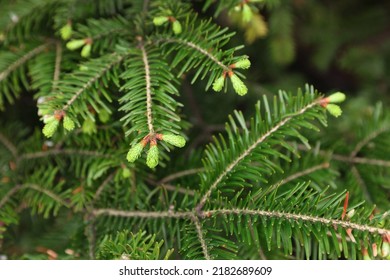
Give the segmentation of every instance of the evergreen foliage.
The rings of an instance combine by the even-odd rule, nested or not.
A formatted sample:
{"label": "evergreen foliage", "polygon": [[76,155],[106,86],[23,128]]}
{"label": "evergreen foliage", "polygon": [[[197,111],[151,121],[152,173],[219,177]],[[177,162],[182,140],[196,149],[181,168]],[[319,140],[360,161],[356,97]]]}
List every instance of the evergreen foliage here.
{"label": "evergreen foliage", "polygon": [[[385,102],[363,108],[354,97],[347,98],[336,89],[325,95],[308,85],[295,90],[273,92],[275,86],[258,84],[255,77],[258,68],[277,82],[285,77],[281,69],[299,58],[299,42],[294,41],[294,12],[303,13],[307,8],[318,12],[319,18],[307,17],[321,27],[324,13],[322,4],[301,4],[269,0],[187,1],[77,0],[2,0],[0,4],[0,213],[0,252],[8,258],[27,259],[291,259],[389,259],[390,228],[389,201],[390,164],[390,116]],[[368,64],[368,51],[361,46],[346,50],[338,62],[343,69],[353,69],[358,60]],[[324,72],[330,64],[336,47],[344,42],[334,42],[332,46],[319,46],[319,57],[313,57],[314,64]],[[250,44],[264,36],[269,54],[262,63],[270,68],[258,66],[265,55],[240,45],[240,38]],[[299,36],[306,34],[304,43],[323,42],[330,33],[313,34],[310,29],[303,29]],[[372,89],[385,70],[373,64],[378,71],[368,77],[364,89]],[[243,37],[235,33],[233,29],[244,30]],[[344,8],[337,5],[336,11],[342,14]],[[366,73],[355,69],[357,77]],[[227,122],[224,128],[216,123]]]}

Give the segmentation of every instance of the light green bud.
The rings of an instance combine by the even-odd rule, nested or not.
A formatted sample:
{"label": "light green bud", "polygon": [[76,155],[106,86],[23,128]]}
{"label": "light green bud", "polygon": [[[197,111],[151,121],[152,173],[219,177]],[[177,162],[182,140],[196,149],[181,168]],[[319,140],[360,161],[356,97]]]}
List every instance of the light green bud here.
{"label": "light green bud", "polygon": [[243,14],[242,18],[243,22],[248,23],[246,22],[250,22],[253,16],[253,13],[250,7],[248,6],[250,5],[245,4],[243,5],[242,16]]}
{"label": "light green bud", "polygon": [[138,143],[130,149],[127,155],[127,159],[129,162],[133,162],[139,158],[141,154],[144,147],[144,145],[142,143]]}
{"label": "light green bud", "polygon": [[56,131],[59,124],[59,121],[53,117],[53,119],[45,124],[42,131],[45,136],[49,138],[53,136]]}
{"label": "light green bud", "polygon": [[98,115],[99,119],[102,123],[106,123],[109,119],[110,118],[110,114],[105,110],[101,110]]}
{"label": "light green bud", "polygon": [[89,44],[87,44],[82,48],[81,55],[82,57],[86,58],[90,56],[91,52],[91,46],[93,45]]}
{"label": "light green bud", "polygon": [[153,168],[157,166],[158,165],[159,157],[159,151],[157,145],[152,145],[154,146],[151,146],[147,154],[147,158],[146,163],[148,167]]}
{"label": "light green bud", "polygon": [[89,69],[89,67],[84,65],[80,65],[79,68],[80,71],[88,71]]}
{"label": "light green bud", "polygon": [[173,31],[176,35],[181,33],[182,31],[182,27],[179,21],[177,20],[175,20],[172,25],[172,27]]}
{"label": "light green bud", "polygon": [[43,118],[43,122],[46,124],[53,121],[53,120],[57,120],[56,119],[53,115],[44,115]]}
{"label": "light green bud", "polygon": [[160,26],[167,22],[170,19],[166,16],[157,16],[159,17],[155,17],[153,20],[153,24],[157,26]]}
{"label": "light green bud", "polygon": [[71,131],[75,128],[75,124],[73,120],[67,115],[65,115],[63,119],[63,125],[66,130]]}
{"label": "light green bud", "polygon": [[238,95],[242,96],[246,94],[247,94],[248,90],[244,83],[241,80],[236,74],[234,74],[230,76],[231,82],[232,80],[233,87],[237,94],[240,94]]}
{"label": "light green bud", "polygon": [[247,69],[251,66],[251,61],[250,63],[249,59],[245,58],[240,60],[235,63],[234,64],[234,68]]}
{"label": "light green bud", "polygon": [[90,135],[97,132],[97,130],[96,125],[94,121],[88,118],[88,119],[85,120],[82,126],[82,132]]}
{"label": "light green bud", "polygon": [[345,94],[340,92],[337,92],[327,97],[327,99],[329,102],[330,103],[339,103],[343,102],[346,98],[346,95]]}
{"label": "light green bud", "polygon": [[165,135],[165,133],[162,137],[162,140],[170,144],[180,148],[185,146],[186,142],[185,138],[181,136],[177,135],[169,134]]}
{"label": "light green bud", "polygon": [[213,86],[213,90],[217,92],[221,91],[223,87],[225,79],[225,76],[221,75],[223,76],[221,76],[214,81]]}
{"label": "light green bud", "polygon": [[83,39],[80,39],[76,40],[72,40],[67,43],[66,46],[69,50],[75,50],[80,48],[85,45],[85,40]]}
{"label": "light green bud", "polygon": [[67,40],[70,39],[70,38],[72,34],[72,26],[70,22],[67,23],[67,24],[63,26],[60,30],[60,34],[63,40]]}
{"label": "light green bud", "polygon": [[122,177],[125,178],[125,179],[130,177],[131,176],[131,172],[129,168],[126,167],[122,169]]}
{"label": "light green bud", "polygon": [[342,113],[342,112],[341,108],[337,105],[332,104],[328,104],[326,107],[327,111],[332,115],[335,117],[339,117]]}

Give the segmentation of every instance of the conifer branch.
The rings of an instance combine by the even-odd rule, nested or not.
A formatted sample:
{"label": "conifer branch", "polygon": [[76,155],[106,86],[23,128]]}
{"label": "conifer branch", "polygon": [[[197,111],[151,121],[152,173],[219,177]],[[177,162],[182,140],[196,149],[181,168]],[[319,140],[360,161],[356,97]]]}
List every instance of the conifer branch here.
{"label": "conifer branch", "polygon": [[176,191],[180,193],[182,193],[186,195],[194,196],[195,195],[195,191],[190,189],[180,188],[182,187],[175,186],[168,184],[161,184],[160,186],[164,189],[175,192]]}
{"label": "conifer branch", "polygon": [[[352,157],[339,154],[329,154],[329,152],[324,150],[319,150],[318,153],[319,154],[323,156],[329,156],[331,160],[355,164],[361,164],[374,165],[386,167],[390,167],[390,161],[379,159],[368,158],[362,157]],[[304,145],[298,143],[297,147],[299,150],[308,151],[310,150]]]}
{"label": "conifer branch", "polygon": [[380,135],[381,134],[390,131],[390,126],[384,126],[374,131],[368,135],[363,139],[359,142],[357,144],[355,147],[355,149],[351,152],[350,157],[352,158],[356,157],[357,153],[366,145],[371,141]]}
{"label": "conifer branch", "polygon": [[216,57],[213,54],[206,50],[201,47],[195,43],[186,40],[173,38],[161,38],[156,41],[156,43],[162,42],[173,43],[184,45],[199,52],[207,57],[225,71],[231,71],[231,70],[228,66],[223,63]]}
{"label": "conifer branch", "polygon": [[16,146],[8,139],[1,133],[0,134],[0,142],[11,152],[15,159],[16,157],[17,159],[18,154]]}
{"label": "conifer branch", "polygon": [[356,164],[361,164],[374,165],[386,167],[390,167],[390,161],[388,161],[380,159],[365,158],[359,157],[354,157],[352,158],[348,156],[333,154],[332,157],[333,160],[339,161]]}
{"label": "conifer branch", "polygon": [[3,72],[0,72],[0,82],[8,77],[8,75],[24,64],[31,59],[40,53],[46,50],[47,48],[51,43],[45,43],[33,49],[25,54],[6,68]]}
{"label": "conifer branch", "polygon": [[129,211],[114,209],[94,209],[92,212],[96,217],[104,215],[111,216],[124,217],[147,218],[157,219],[160,218],[168,218],[185,219],[189,219],[193,217],[193,213],[189,211],[185,212],[163,211],[160,212],[156,211],[155,212],[151,211]]}
{"label": "conifer branch", "polygon": [[372,234],[378,234],[383,236],[390,234],[390,230],[382,228],[368,226],[346,221],[339,220],[307,215],[274,211],[255,210],[247,209],[239,209],[221,209],[205,211],[202,213],[204,218],[210,217],[214,215],[230,215],[228,214],[241,215],[262,216],[282,219],[298,221],[306,221],[312,223],[320,223],[327,226],[339,226],[346,229],[352,229],[358,231],[364,232],[368,232]]}
{"label": "conifer branch", "polygon": [[149,132],[150,135],[154,135],[153,121],[152,112],[152,99],[151,84],[150,69],[147,52],[146,51],[144,45],[142,41],[140,41],[139,46],[140,49],[142,53],[142,57],[144,65],[145,76],[146,88],[146,107],[147,113],[146,111],[147,116],[147,120]]}
{"label": "conifer branch", "polygon": [[207,192],[204,194],[196,208],[198,212],[202,209],[207,200],[211,195],[213,191],[217,188],[218,185],[229,172],[242,160],[250,154],[252,150],[256,148],[257,146],[263,142],[270,136],[277,131],[292,119],[297,116],[301,115],[311,108],[317,105],[319,101],[317,99],[311,103],[307,105],[297,112],[288,116],[283,119],[273,127],[266,133],[264,134],[256,141],[250,146],[239,156],[230,164],[225,168],[217,178],[210,186]]}
{"label": "conifer branch", "polygon": [[14,187],[10,190],[7,193],[2,199],[0,202],[0,209],[5,205],[12,196],[20,190],[23,189],[28,188],[42,193],[52,198],[53,199],[66,207],[70,208],[70,204],[65,201],[55,193],[42,187],[35,184],[24,184],[22,185],[18,185]]}
{"label": "conifer branch", "polygon": [[329,168],[329,163],[327,162],[325,162],[307,169],[301,171],[293,174],[284,179],[283,178],[280,182],[280,184],[277,183],[276,185],[283,185],[298,178],[315,172],[322,169],[326,169]]}
{"label": "conifer branch", "polygon": [[204,171],[204,168],[193,168],[195,169],[191,169],[180,171],[176,173],[171,174],[165,177],[158,182],[160,184],[164,184],[172,181],[179,178],[190,175],[196,174],[200,172]]}
{"label": "conifer branch", "polygon": [[4,208],[3,207],[13,195],[21,189],[23,188],[23,185],[17,185],[7,192],[5,196],[0,200],[0,209]]}
{"label": "conifer branch", "polygon": [[116,170],[110,174],[101,184],[97,189],[97,190],[94,195],[93,201],[97,201],[103,191],[106,187],[112,180],[118,171],[119,170]]}
{"label": "conifer branch", "polygon": [[192,220],[196,228],[198,238],[201,244],[203,254],[206,260],[210,260],[211,258],[209,254],[208,249],[203,233],[201,222],[200,222],[198,217],[194,215],[192,216]]}
{"label": "conifer branch", "polygon": [[261,194],[262,198],[263,197],[267,194],[277,189],[281,186],[287,184],[287,183],[296,179],[307,175],[315,172],[322,169],[326,169],[330,167],[328,162],[325,162],[318,165],[312,167],[293,174],[284,179],[283,179],[272,185]]}
{"label": "conifer branch", "polygon": [[364,196],[368,202],[372,203],[372,199],[368,191],[367,186],[361,176],[356,166],[352,166],[351,171],[353,175],[356,179],[361,188],[361,189],[363,192]]}
{"label": "conifer branch", "polygon": [[73,104],[82,93],[86,92],[88,88],[89,88],[99,79],[115,66],[121,63],[126,57],[125,55],[119,55],[113,52],[112,56],[115,57],[112,62],[100,71],[94,76],[89,79],[88,82],[83,85],[80,89],[76,91],[70,100],[64,105],[62,109],[63,111],[67,111],[69,107]]}
{"label": "conifer branch", "polygon": [[83,150],[67,149],[55,149],[46,151],[39,152],[27,153],[20,156],[20,160],[25,160],[39,158],[50,156],[64,155],[77,156],[77,155],[84,156],[88,156],[106,158],[111,158],[112,156],[113,155],[106,154],[96,151]]}
{"label": "conifer branch", "polygon": [[56,42],[56,51],[55,64],[53,77],[52,90],[53,92],[56,88],[57,84],[60,77],[61,66],[62,58],[62,46],[60,42]]}

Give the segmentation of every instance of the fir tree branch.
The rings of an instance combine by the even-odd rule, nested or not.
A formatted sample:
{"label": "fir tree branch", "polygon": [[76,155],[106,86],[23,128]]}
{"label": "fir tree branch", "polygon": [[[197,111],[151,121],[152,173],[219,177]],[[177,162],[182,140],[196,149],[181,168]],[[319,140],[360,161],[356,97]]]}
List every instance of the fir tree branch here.
{"label": "fir tree branch", "polygon": [[176,191],[180,193],[182,193],[186,195],[194,196],[195,195],[195,191],[188,189],[183,188],[176,186],[175,186],[168,184],[161,184],[160,186],[165,189],[171,191]]}
{"label": "fir tree branch", "polygon": [[293,174],[286,178],[281,180],[279,186],[283,185],[298,178],[315,172],[322,169],[326,169],[329,168],[329,163],[327,162],[325,162],[320,164]]}
{"label": "fir tree branch", "polygon": [[46,50],[46,48],[52,43],[45,43],[28,52],[20,58],[7,67],[3,72],[0,72],[0,82],[5,79],[7,78],[7,76],[18,68],[25,63],[40,53]]}
{"label": "fir tree branch", "polygon": [[379,136],[381,134],[390,131],[390,126],[384,126],[376,130],[371,133],[366,137],[356,144],[355,149],[351,152],[350,157],[352,158],[356,157],[357,153],[366,145],[372,140]]}
{"label": "fir tree branch", "polygon": [[367,186],[361,176],[356,166],[352,166],[351,171],[353,175],[356,179],[361,188],[361,189],[363,192],[364,196],[368,202],[372,203],[372,199],[368,191]]}
{"label": "fir tree branch", "polygon": [[[352,157],[339,154],[329,154],[329,151],[321,150],[319,150],[318,153],[319,154],[326,157],[330,157],[331,160],[339,161],[348,163],[357,164],[378,165],[376,166],[390,167],[390,161],[380,159],[376,159],[360,157]],[[297,147],[299,150],[308,151],[310,150],[304,145],[298,143]]]}
{"label": "fir tree branch", "polygon": [[0,209],[2,209],[2,208],[8,201],[13,195],[21,189],[23,188],[23,185],[17,185],[7,192],[5,196],[1,199],[0,204]]}
{"label": "fir tree branch", "polygon": [[18,157],[18,154],[16,146],[8,139],[1,133],[0,134],[0,142],[11,152],[15,159],[16,158]]}
{"label": "fir tree branch", "polygon": [[210,260],[211,258],[209,254],[207,245],[204,237],[203,234],[202,226],[200,222],[198,217],[194,215],[192,215],[191,219],[195,225],[198,237],[199,240],[201,244],[203,254],[206,260]]}
{"label": "fir tree branch", "polygon": [[158,184],[164,184],[179,178],[190,175],[196,174],[200,172],[204,171],[204,168],[193,168],[195,169],[191,169],[180,171],[176,173],[171,174],[165,177],[158,182]]}
{"label": "fir tree branch", "polygon": [[386,167],[390,167],[390,161],[383,160],[379,159],[375,159],[358,157],[354,157],[352,158],[348,156],[339,155],[337,154],[333,154],[332,157],[332,159],[339,161],[351,163],[356,164],[364,164],[381,166]]}
{"label": "fir tree branch", "polygon": [[283,179],[272,185],[261,193],[261,197],[263,197],[267,194],[277,189],[281,186],[287,184],[287,183],[296,179],[315,172],[322,169],[326,169],[330,167],[328,162],[325,162],[320,164],[293,174],[284,179]]}
{"label": "fir tree branch", "polygon": [[9,191],[7,193],[2,199],[0,202],[0,209],[5,205],[12,196],[20,190],[23,189],[27,188],[35,190],[44,194],[52,198],[53,199],[66,207],[71,208],[70,204],[65,201],[55,193],[42,187],[35,184],[25,184],[21,185],[18,185],[14,187]]}
{"label": "fir tree branch", "polygon": [[154,218],[152,219],[161,218],[169,218],[184,219],[188,219],[193,217],[193,213],[189,211],[185,212],[163,211],[160,212],[156,211],[157,212],[149,211],[127,211],[115,209],[94,209],[92,212],[96,217],[104,215],[110,216],[125,217],[148,218]]}
{"label": "fir tree branch", "polygon": [[97,189],[97,191],[95,192],[93,200],[94,202],[97,201],[103,191],[106,187],[112,180],[118,171],[119,170],[116,170],[109,175],[107,177],[101,184]]}
{"label": "fir tree branch", "polygon": [[107,158],[111,158],[112,156],[113,155],[106,154],[96,151],[83,150],[67,149],[54,149],[52,150],[45,151],[39,152],[27,153],[20,156],[20,160],[25,160],[39,158],[50,156],[65,155],[72,155],[76,156],[78,155],[85,156],[89,156]]}
{"label": "fir tree branch", "polygon": [[52,90],[53,92],[56,88],[57,84],[60,77],[61,66],[62,56],[62,46],[60,42],[56,42],[56,54],[54,72],[53,77]]}
{"label": "fir tree branch", "polygon": [[[258,238],[255,234],[253,227],[252,219],[249,216],[248,223],[248,227],[249,227],[252,239],[255,240]],[[259,243],[258,246],[259,244],[258,249],[258,253],[260,257],[260,259],[264,260],[268,259],[267,258],[264,253]]]}
{"label": "fir tree branch", "polygon": [[218,185],[229,172],[242,160],[250,154],[252,150],[256,148],[257,146],[263,142],[270,136],[277,131],[292,119],[297,116],[304,114],[307,110],[317,105],[319,101],[316,100],[311,103],[307,105],[297,112],[288,116],[283,119],[273,127],[266,133],[261,136],[258,140],[249,147],[238,157],[229,165],[223,171],[211,185],[206,193],[204,194],[196,208],[198,212],[200,212],[207,200],[211,195],[213,191],[217,188]]}
{"label": "fir tree branch", "polygon": [[149,132],[150,135],[154,135],[153,121],[152,112],[152,99],[151,94],[152,96],[151,87],[150,67],[149,65],[148,56],[144,46],[144,44],[140,39],[139,47],[142,53],[142,57],[144,65],[145,76],[146,88],[146,107],[147,113],[146,111],[147,116],[147,120]]}
{"label": "fir tree branch", "polygon": [[65,111],[71,106],[73,102],[75,102],[80,95],[85,92],[92,86],[93,86],[95,82],[99,79],[107,72],[113,67],[121,63],[126,57],[125,55],[119,55],[113,52],[112,56],[116,58],[109,64],[94,76],[89,79],[88,82],[83,85],[80,89],[76,91],[72,98],[67,102],[65,106],[63,106],[62,110]]}
{"label": "fir tree branch", "polygon": [[383,236],[390,234],[390,230],[381,228],[368,226],[346,221],[325,218],[321,217],[290,213],[275,211],[254,210],[248,209],[221,209],[205,211],[202,214],[205,219],[214,215],[227,215],[231,214],[240,215],[263,216],[297,221],[306,221],[312,223],[320,223],[326,225],[339,226],[346,229],[353,229],[357,231],[366,232],[373,234],[378,234]]}
{"label": "fir tree branch", "polygon": [[174,43],[187,46],[199,52],[207,57],[225,71],[229,71],[231,70],[228,66],[224,64],[216,57],[213,54],[199,46],[195,43],[186,40],[174,38],[159,38],[155,43],[165,42],[170,43]]}

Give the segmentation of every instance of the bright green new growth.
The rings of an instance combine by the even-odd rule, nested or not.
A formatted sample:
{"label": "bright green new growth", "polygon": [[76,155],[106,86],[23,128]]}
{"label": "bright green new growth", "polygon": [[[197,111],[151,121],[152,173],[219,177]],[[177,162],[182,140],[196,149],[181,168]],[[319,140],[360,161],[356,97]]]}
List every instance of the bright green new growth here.
{"label": "bright green new growth", "polygon": [[132,163],[133,162],[139,158],[141,154],[144,147],[145,146],[141,143],[138,143],[130,149],[127,155],[127,160]]}
{"label": "bright green new growth", "polygon": [[170,19],[166,16],[157,16],[159,17],[155,17],[153,20],[154,25],[158,26],[162,25],[168,21]]}
{"label": "bright green new growth", "polygon": [[159,161],[159,151],[157,145],[152,145],[149,150],[147,154],[147,156],[146,163],[149,168],[153,168],[157,166]]}
{"label": "bright green new growth", "polygon": [[213,84],[213,90],[217,92],[221,91],[223,87],[225,79],[225,76],[221,76],[215,80]]}
{"label": "bright green new growth", "polygon": [[92,45],[91,44],[87,44],[82,48],[81,55],[81,56],[85,58],[89,57],[91,53],[91,49]]}
{"label": "bright green new growth", "polygon": [[242,18],[243,22],[247,22],[251,21],[252,17],[253,17],[253,13],[251,9],[248,4],[244,4],[242,10],[242,16],[243,14]]}
{"label": "bright green new growth", "polygon": [[175,20],[172,25],[172,27],[174,34],[180,34],[182,31],[182,27],[181,23],[177,20]]}
{"label": "bright green new growth", "polygon": [[64,40],[66,40],[70,39],[73,30],[72,29],[72,25],[69,21],[67,24],[63,26],[60,30],[61,38]]}
{"label": "bright green new growth", "polygon": [[170,144],[180,148],[185,146],[186,142],[185,138],[181,136],[177,135],[169,134],[164,134],[162,138],[162,140]]}
{"label": "bright green new growth", "polygon": [[48,121],[43,128],[43,130],[42,131],[45,136],[49,138],[53,136],[57,129],[59,124],[59,121],[55,118],[54,117]]}
{"label": "bright green new growth", "polygon": [[247,94],[248,90],[246,86],[236,74],[234,74],[230,76],[231,82],[232,80],[233,87],[237,94],[240,94],[238,95],[242,96],[246,94]]}
{"label": "bright green new growth", "polygon": [[82,131],[85,133],[90,135],[96,133],[97,131],[96,124],[93,120],[88,118],[88,119],[85,120],[82,126]]}
{"label": "bright green new growth", "polygon": [[342,112],[341,108],[337,105],[333,104],[328,104],[326,107],[327,111],[332,115],[335,117],[337,117],[341,116]]}
{"label": "bright green new growth", "polygon": [[251,63],[249,59],[245,58],[240,60],[235,63],[234,64],[234,68],[247,69],[251,66]]}
{"label": "bright green new growth", "polygon": [[67,115],[65,115],[63,119],[63,125],[66,130],[71,131],[75,128],[75,124],[73,120]]}
{"label": "bright green new growth", "polygon": [[346,97],[345,93],[337,92],[327,97],[328,102],[331,103],[340,103],[344,101],[345,101]]}
{"label": "bright green new growth", "polygon": [[67,43],[66,46],[69,50],[75,50],[80,48],[86,44],[84,43],[86,43],[84,39],[78,39],[76,40],[72,40]]}
{"label": "bright green new growth", "polygon": [[131,172],[129,168],[125,167],[122,169],[122,177],[125,178],[129,178],[131,176]]}

